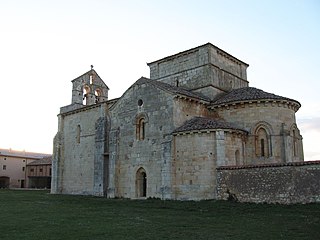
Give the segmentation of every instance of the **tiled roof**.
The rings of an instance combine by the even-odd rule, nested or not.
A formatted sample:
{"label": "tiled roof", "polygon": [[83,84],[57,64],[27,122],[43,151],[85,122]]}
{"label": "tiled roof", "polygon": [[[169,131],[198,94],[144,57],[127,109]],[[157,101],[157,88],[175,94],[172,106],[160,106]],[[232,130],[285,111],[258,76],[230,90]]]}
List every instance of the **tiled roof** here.
{"label": "tiled roof", "polygon": [[51,156],[51,154],[39,153],[32,152],[20,151],[15,150],[11,149],[0,149],[0,155],[5,156],[12,157],[27,158],[42,159],[40,158]]}
{"label": "tiled roof", "polygon": [[200,117],[195,117],[187,121],[181,126],[177,128],[172,132],[175,133],[196,130],[215,129],[225,129],[238,130],[246,132],[246,131],[232,124],[227,122],[222,119],[216,119]]}
{"label": "tiled roof", "polygon": [[221,97],[212,102],[213,105],[217,105],[226,104],[230,103],[237,102],[260,100],[283,100],[292,101],[298,103],[299,106],[300,104],[298,101],[288,98],[276,95],[272,93],[269,93],[259,89],[252,87],[243,87],[245,88],[241,88],[232,90]]}
{"label": "tiled roof", "polygon": [[165,83],[156,80],[152,80],[144,77],[142,77],[134,84],[140,84],[147,83],[152,85],[163,90],[168,91],[174,94],[182,95],[192,98],[202,100],[209,102],[210,102],[210,98],[207,97],[199,93],[196,93],[192,92],[185,88],[179,87],[178,87]]}
{"label": "tiled roof", "polygon": [[33,161],[26,165],[29,165],[27,166],[34,165],[48,165],[52,164],[52,158],[51,156],[49,157],[45,157],[39,160],[37,160]]}

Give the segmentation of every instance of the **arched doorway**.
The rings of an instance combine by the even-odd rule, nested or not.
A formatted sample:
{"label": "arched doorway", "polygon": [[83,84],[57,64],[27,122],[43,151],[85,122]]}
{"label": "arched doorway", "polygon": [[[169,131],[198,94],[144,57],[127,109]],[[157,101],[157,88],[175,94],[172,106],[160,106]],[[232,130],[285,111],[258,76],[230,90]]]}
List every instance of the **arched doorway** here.
{"label": "arched doorway", "polygon": [[142,197],[146,197],[147,195],[147,179],[146,170],[145,172],[144,168],[139,168],[137,172],[136,173],[136,197],[140,198]]}
{"label": "arched doorway", "polygon": [[1,176],[0,179],[0,188],[9,188],[10,180],[10,178],[5,176]]}

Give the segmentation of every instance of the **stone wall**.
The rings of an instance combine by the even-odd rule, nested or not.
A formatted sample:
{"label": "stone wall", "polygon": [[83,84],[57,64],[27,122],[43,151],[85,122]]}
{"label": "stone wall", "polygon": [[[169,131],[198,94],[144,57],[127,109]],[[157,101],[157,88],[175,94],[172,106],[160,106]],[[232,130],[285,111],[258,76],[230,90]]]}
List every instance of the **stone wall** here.
{"label": "stone wall", "polygon": [[243,202],[279,203],[284,204],[301,203],[320,202],[320,161],[316,161],[314,162],[308,162],[281,164],[257,165],[238,167],[221,167],[217,168],[217,198],[225,200],[230,199]]}
{"label": "stone wall", "polygon": [[214,132],[209,132],[207,133],[199,133],[178,135],[174,137],[174,147],[173,173],[172,177],[173,191],[173,198],[180,200],[193,200],[210,199],[215,198],[216,176],[215,174],[216,162],[216,157],[217,157],[215,145],[216,140]]}

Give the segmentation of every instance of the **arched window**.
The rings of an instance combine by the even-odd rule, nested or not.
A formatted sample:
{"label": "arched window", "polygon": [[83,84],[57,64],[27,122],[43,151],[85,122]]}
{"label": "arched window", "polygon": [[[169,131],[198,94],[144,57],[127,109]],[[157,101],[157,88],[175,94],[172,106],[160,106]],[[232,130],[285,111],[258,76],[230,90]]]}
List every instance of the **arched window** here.
{"label": "arched window", "polygon": [[145,136],[145,120],[144,118],[140,118],[138,121],[137,126],[137,139],[140,140],[144,140]]}
{"label": "arched window", "polygon": [[80,143],[80,138],[81,130],[81,126],[79,125],[77,125],[76,135],[76,139],[77,143]]}
{"label": "arched window", "polygon": [[256,145],[255,147],[256,151],[256,155],[259,157],[269,157],[269,144],[268,138],[269,140],[269,135],[266,129],[262,127],[261,127],[257,130],[256,135]]}
{"label": "arched window", "polygon": [[148,117],[146,113],[142,112],[137,115],[136,116],[133,121],[133,123],[136,129],[136,140],[144,140],[146,138],[148,122]]}
{"label": "arched window", "polygon": [[139,168],[137,172],[136,173],[136,197],[146,197],[147,195],[147,179],[146,170],[145,172],[144,168]]}

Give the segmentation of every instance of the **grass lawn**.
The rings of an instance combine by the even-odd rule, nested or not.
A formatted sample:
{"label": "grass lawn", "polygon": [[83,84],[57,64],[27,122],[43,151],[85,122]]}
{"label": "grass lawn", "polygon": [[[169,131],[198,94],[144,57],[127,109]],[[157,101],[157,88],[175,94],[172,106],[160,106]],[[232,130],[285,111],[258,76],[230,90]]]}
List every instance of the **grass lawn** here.
{"label": "grass lawn", "polygon": [[219,201],[184,202],[172,201],[150,200],[132,200],[112,199],[84,196],[51,195],[46,191],[0,190],[0,207],[1,211],[0,234],[0,239],[42,240],[47,239],[160,239],[274,239],[320,239],[320,204],[296,205],[285,206],[279,205],[255,204],[248,204]]}

